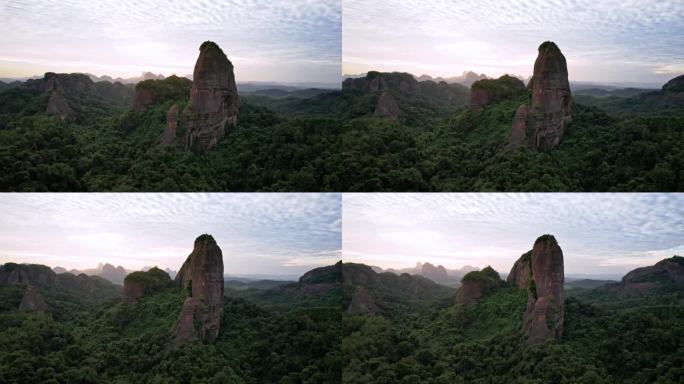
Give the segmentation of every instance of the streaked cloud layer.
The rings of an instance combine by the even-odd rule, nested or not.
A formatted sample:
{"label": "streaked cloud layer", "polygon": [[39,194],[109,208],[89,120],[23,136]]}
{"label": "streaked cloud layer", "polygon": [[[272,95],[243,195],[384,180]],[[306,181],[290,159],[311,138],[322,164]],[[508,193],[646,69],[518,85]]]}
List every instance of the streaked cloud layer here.
{"label": "streaked cloud layer", "polygon": [[564,252],[566,273],[577,274],[620,275],[639,266],[650,265],[664,258],[684,253],[684,194],[498,194],[477,193],[469,194],[343,194],[343,260],[351,262],[360,262],[383,267],[408,267],[419,261],[430,262],[452,268],[470,265],[481,267],[491,265],[499,272],[507,273],[520,255],[530,249],[538,236],[548,233],[555,235]]}
{"label": "streaked cloud layer", "polygon": [[568,60],[570,80],[614,82],[664,82],[684,72],[684,46],[681,42],[684,31],[684,2],[676,0],[562,0],[546,1],[524,0],[483,0],[479,1],[447,0],[388,0],[380,2],[368,0],[345,0],[343,12],[343,73],[360,73],[371,69],[387,71],[396,70],[452,77],[467,69],[493,76],[509,73],[526,76],[531,75],[537,48],[543,41],[551,40],[557,43]]}
{"label": "streaked cloud layer", "polygon": [[230,0],[214,1],[192,0],[66,0],[58,2],[51,0],[0,0],[0,9],[3,21],[0,25],[0,77],[15,77],[41,74],[46,71],[65,72],[89,72],[94,74],[127,77],[139,75],[143,71],[180,75],[191,74],[201,43],[208,39],[218,43],[234,64],[238,81],[323,82],[339,83],[341,52],[341,3],[334,0]]}
{"label": "streaked cloud layer", "polygon": [[3,194],[0,199],[0,263],[11,262],[37,263],[68,268],[91,268],[103,261],[133,269],[155,265],[177,270],[190,252],[195,238],[204,233],[212,234],[223,251],[226,274],[299,274],[317,266],[332,264],[341,258],[341,196],[336,194],[99,194]]}

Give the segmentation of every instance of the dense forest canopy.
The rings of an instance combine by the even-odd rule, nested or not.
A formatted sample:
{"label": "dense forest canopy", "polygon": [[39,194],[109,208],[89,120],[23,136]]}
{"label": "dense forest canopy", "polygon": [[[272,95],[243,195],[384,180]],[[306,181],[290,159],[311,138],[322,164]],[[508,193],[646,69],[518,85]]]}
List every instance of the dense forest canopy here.
{"label": "dense forest canopy", "polygon": [[[220,337],[211,345],[196,341],[181,345],[174,344],[173,337],[176,323],[185,295],[177,285],[160,286],[134,304],[124,302],[121,298],[120,287],[106,281],[107,287],[118,287],[118,294],[101,293],[84,303],[74,291],[56,290],[54,283],[43,279],[47,285],[36,283],[50,307],[50,312],[17,310],[26,284],[0,285],[0,382],[11,383],[275,383],[289,384],[302,383],[319,384],[340,382],[341,297],[339,288],[334,290],[334,283],[323,278],[318,284],[333,284],[326,289],[306,283],[292,283],[269,289],[225,290]],[[141,274],[137,272],[133,279],[139,279]],[[165,272],[156,269],[153,274]],[[74,275],[63,273],[58,276]]]}
{"label": "dense forest canopy", "polygon": [[[88,87],[86,93],[70,94],[65,87],[65,97],[76,117],[64,119],[44,113],[50,96],[26,85],[0,90],[0,166],[4,171],[0,179],[0,190],[11,191],[675,191],[684,190],[683,164],[684,94],[674,83],[660,91],[594,96],[589,92],[573,96],[572,119],[558,148],[545,152],[524,148],[509,151],[506,147],[517,106],[530,100],[528,94],[504,92],[481,110],[469,109],[468,89],[461,85],[420,81],[397,74],[379,91],[350,82],[341,92],[314,90],[263,90],[241,94],[237,128],[230,130],[218,146],[207,152],[187,152],[159,145],[170,107],[176,103],[182,112],[188,101],[188,81],[175,77],[138,83],[141,90],[159,93],[159,97],[142,112],[132,108],[133,86]],[[400,112],[397,118],[373,116],[379,98],[388,93]],[[484,81],[477,86],[497,90],[498,84]]]}

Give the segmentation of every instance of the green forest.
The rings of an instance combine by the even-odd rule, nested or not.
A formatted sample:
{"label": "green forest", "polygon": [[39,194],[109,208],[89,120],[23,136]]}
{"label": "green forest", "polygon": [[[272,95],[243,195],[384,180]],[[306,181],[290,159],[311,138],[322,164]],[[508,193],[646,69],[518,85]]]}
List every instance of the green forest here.
{"label": "green forest", "polygon": [[[185,295],[178,286],[170,284],[132,304],[122,302],[121,291],[92,294],[90,303],[80,300],[76,291],[43,287],[42,292],[52,312],[24,312],[16,309],[22,299],[23,285],[0,285],[0,382],[5,383],[218,383],[243,384],[270,383],[291,384],[300,383],[319,384],[339,382],[341,358],[340,353],[341,321],[340,290],[326,290],[322,296],[300,294],[307,289],[307,284],[292,283],[279,288],[239,290],[226,288],[219,337],[214,344],[203,344],[198,341],[178,346],[173,343],[174,329]],[[117,287],[108,282],[107,287]],[[61,287],[69,286],[62,282]]]}
{"label": "green forest", "polygon": [[[229,131],[216,148],[205,152],[187,152],[159,145],[169,107],[177,103],[181,109],[187,104],[188,81],[149,80],[138,85],[159,95],[154,103],[139,113],[132,108],[132,88],[97,87],[92,93],[64,94],[77,111],[76,117],[64,120],[45,113],[48,96],[29,87],[15,87],[0,92],[0,185],[2,191],[679,191],[684,190],[683,164],[684,94],[678,87],[660,91],[632,91],[603,97],[589,91],[573,95],[572,119],[559,146],[546,153],[526,148],[511,151],[506,148],[516,107],[529,99],[528,93],[504,93],[480,111],[468,108],[469,92],[465,86],[418,82],[410,92],[391,91],[402,114],[398,119],[372,116],[381,91],[371,92],[345,86],[342,91],[304,90],[291,92],[272,90],[241,93],[238,127]],[[396,74],[399,88],[407,80]]]}
{"label": "green forest", "polygon": [[[401,288],[391,290],[395,293],[389,296],[384,289],[389,273],[376,274],[364,265],[345,264],[345,280],[345,291],[348,295],[360,286],[373,291],[378,309],[373,313],[348,314],[344,315],[342,350],[344,383],[393,383],[450,384],[457,383],[612,384],[681,383],[684,379],[684,290],[681,283],[664,282],[644,296],[626,298],[606,288],[566,290],[565,321],[562,341],[539,345],[526,345],[520,332],[527,299],[527,292],[503,283],[474,305],[454,305],[455,289],[431,284],[419,276],[402,275]],[[415,292],[422,292],[421,304],[416,303]],[[670,258],[681,264],[684,258]]]}

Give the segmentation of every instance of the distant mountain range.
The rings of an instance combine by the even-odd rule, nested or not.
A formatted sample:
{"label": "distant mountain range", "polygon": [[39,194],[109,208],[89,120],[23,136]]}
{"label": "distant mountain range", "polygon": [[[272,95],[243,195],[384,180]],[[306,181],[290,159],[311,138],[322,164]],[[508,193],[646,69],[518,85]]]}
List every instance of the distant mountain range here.
{"label": "distant mountain range", "polygon": [[[248,81],[246,82],[237,82],[239,92],[253,92],[263,90],[274,89],[292,92],[307,89],[332,90],[341,88],[341,83],[303,82],[294,82],[290,83],[263,81]],[[149,80],[162,80],[166,78],[164,75],[150,72],[144,72],[139,76],[124,78],[118,77],[114,78],[106,75],[99,76],[89,73],[82,73],[87,76],[94,82],[100,82],[104,81],[114,83],[119,82],[123,84],[136,84],[142,81]],[[29,80],[41,79],[44,75],[36,75],[36,76],[17,78],[0,78],[0,90],[15,87]],[[179,76],[192,80],[192,73]]]}
{"label": "distant mountain range", "polygon": [[[583,91],[582,94],[589,94],[593,96],[610,96],[600,92],[606,92],[628,90],[623,92],[619,92],[610,95],[628,97],[641,93],[661,88],[664,84],[649,82],[604,82],[582,81],[570,81],[570,87],[573,92]],[[485,74],[478,74],[472,71],[464,71],[463,74],[449,77],[435,77],[425,74],[419,76],[412,75],[416,80],[421,81],[445,82],[449,84],[461,84],[470,87],[475,81],[483,79],[488,79],[492,78]],[[343,75],[343,79],[351,78],[353,79],[366,77],[366,73],[361,74],[347,74]],[[527,84],[531,78],[531,76],[526,77],[521,75],[509,74],[511,76],[518,78]],[[594,94],[588,93],[593,91]]]}

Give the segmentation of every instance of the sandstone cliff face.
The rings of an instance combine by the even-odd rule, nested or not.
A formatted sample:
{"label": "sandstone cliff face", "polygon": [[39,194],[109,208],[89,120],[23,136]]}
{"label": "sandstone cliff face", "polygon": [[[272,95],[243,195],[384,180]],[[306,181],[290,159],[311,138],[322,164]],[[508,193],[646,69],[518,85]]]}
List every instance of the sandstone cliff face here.
{"label": "sandstone cliff face", "polygon": [[537,239],[534,245],[531,256],[531,278],[526,311],[523,317],[523,330],[529,344],[540,344],[552,339],[561,340],[564,321],[564,276],[563,253],[556,240],[552,235],[544,235]]}
{"label": "sandstone cliff face", "polygon": [[66,99],[63,94],[63,90],[54,90],[49,99],[48,104],[46,108],[46,113],[54,115],[58,117],[62,120],[66,120],[74,116],[75,114],[72,108],[68,104]]}
{"label": "sandstone cliff face", "polygon": [[510,140],[508,146],[510,148],[517,148],[521,146],[525,145],[526,139],[527,120],[528,112],[529,107],[525,104],[521,104],[516,111],[511,131],[511,135]]}
{"label": "sandstone cliff face", "polygon": [[478,111],[491,104],[502,101],[516,98],[524,94],[526,90],[524,83],[519,79],[508,75],[504,75],[497,79],[487,79],[479,80],[473,83],[470,90],[471,102],[471,109]]}
{"label": "sandstone cliff face", "polygon": [[[558,47],[552,42],[547,41],[540,45],[537,58],[535,62],[533,76],[528,85],[532,93],[531,104],[527,112],[526,125],[532,133],[532,137],[528,138],[529,145],[536,150],[546,151],[554,148],[561,142],[566,125],[571,121],[571,93],[569,85],[567,66],[565,58]],[[522,124],[517,115],[514,124],[514,133],[516,137],[511,139],[511,146],[519,146],[519,138]]]}
{"label": "sandstone cliff face", "polygon": [[10,285],[25,284],[40,285],[59,286],[55,273],[48,267],[41,265],[30,264],[24,265],[25,264],[6,263],[0,267],[0,285]]}
{"label": "sandstone cliff face", "polygon": [[187,340],[185,336],[188,332],[182,317],[192,310],[193,316],[193,324],[197,323],[198,327],[193,329],[192,334],[204,342],[212,342],[218,337],[223,300],[223,291],[224,285],[222,252],[211,235],[200,235],[195,241],[193,251],[187,258],[176,277],[175,281],[188,291],[190,296],[193,300],[186,300],[178,324],[176,342],[183,342]]}
{"label": "sandstone cliff face", "polygon": [[512,285],[520,289],[527,289],[530,283],[532,275],[531,262],[532,251],[528,251],[519,258],[514,264],[507,278],[507,282]]}
{"label": "sandstone cliff face", "polygon": [[352,295],[351,301],[346,311],[351,314],[374,314],[379,312],[379,309],[372,294],[369,290],[362,286],[357,286]]}
{"label": "sandstone cliff face", "polygon": [[539,48],[539,54],[535,63],[533,78],[531,79],[533,124],[534,130],[534,148],[540,150],[549,150],[558,145],[563,135],[565,126],[571,119],[571,113],[570,108],[571,98],[566,61],[564,56],[555,44],[551,42],[545,42]]}
{"label": "sandstone cliff face", "polygon": [[153,90],[136,87],[136,89],[133,104],[133,109],[137,112],[144,112],[147,108],[149,106],[155,103],[156,99]]}
{"label": "sandstone cliff face", "polygon": [[178,121],[179,109],[178,105],[174,104],[167,112],[167,123],[163,134],[161,140],[161,145],[166,146],[171,145],[175,140]]}
{"label": "sandstone cliff face", "polygon": [[169,286],[172,282],[168,274],[155,266],[147,271],[137,271],[126,275],[124,282],[123,297],[125,302],[132,304],[136,303],[141,298],[146,295],[149,295]]}
{"label": "sandstone cliff face", "polygon": [[401,112],[398,105],[392,96],[388,91],[384,91],[379,98],[374,112],[374,116],[381,117],[386,117],[392,120],[396,120],[400,118]]}
{"label": "sandstone cliff face", "polygon": [[23,311],[31,311],[50,312],[50,308],[44,300],[38,288],[34,286],[29,284],[27,286],[22,299],[19,309]]}
{"label": "sandstone cliff face", "polygon": [[500,288],[503,282],[500,278],[500,275],[492,268],[489,266],[480,271],[472,271],[465,275],[461,281],[461,285],[457,291],[455,299],[456,304],[464,305],[475,304],[484,296],[493,292]]}
{"label": "sandstone cliff face", "polygon": [[224,136],[226,130],[236,126],[239,106],[237,89],[232,64],[216,43],[207,41],[200,46],[200,54],[195,65],[189,105],[184,109],[182,119],[186,125],[187,133],[185,140],[185,150],[196,148],[203,150],[209,149],[217,145]]}

